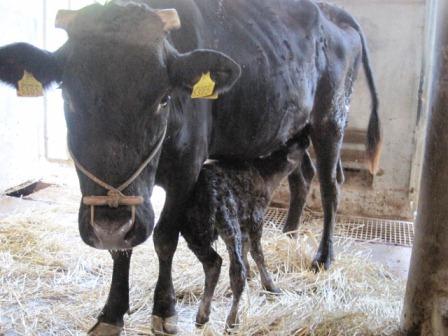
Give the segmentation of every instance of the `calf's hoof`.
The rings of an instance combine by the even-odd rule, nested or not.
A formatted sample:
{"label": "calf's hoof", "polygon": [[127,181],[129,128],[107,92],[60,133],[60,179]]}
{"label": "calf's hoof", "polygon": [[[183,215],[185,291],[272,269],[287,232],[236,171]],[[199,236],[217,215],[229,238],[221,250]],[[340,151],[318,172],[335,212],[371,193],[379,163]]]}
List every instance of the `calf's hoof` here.
{"label": "calf's hoof", "polygon": [[154,334],[157,335],[173,335],[177,334],[178,330],[177,325],[177,316],[175,315],[171,317],[164,318],[154,315],[152,315],[152,329]]}
{"label": "calf's hoof", "polygon": [[196,317],[196,323],[195,321],[196,327],[200,328],[204,326],[209,320],[210,312],[202,308],[202,306],[201,306],[198,311]]}
{"label": "calf's hoof", "polygon": [[227,332],[231,332],[239,323],[239,320],[237,315],[231,314],[227,317],[225,328],[226,333]]}
{"label": "calf's hoof", "polygon": [[205,324],[209,322],[209,317],[207,316],[201,315],[198,313],[196,317],[196,321],[195,324],[197,328],[202,328]]}
{"label": "calf's hoof", "polygon": [[122,329],[123,328],[118,326],[109,324],[102,322],[97,322],[88,332],[88,336],[119,336],[121,333]]}
{"label": "calf's hoof", "polygon": [[281,290],[277,287],[274,285],[270,285],[272,286],[268,286],[264,289],[267,291],[271,294],[276,295],[277,295],[281,294]]}

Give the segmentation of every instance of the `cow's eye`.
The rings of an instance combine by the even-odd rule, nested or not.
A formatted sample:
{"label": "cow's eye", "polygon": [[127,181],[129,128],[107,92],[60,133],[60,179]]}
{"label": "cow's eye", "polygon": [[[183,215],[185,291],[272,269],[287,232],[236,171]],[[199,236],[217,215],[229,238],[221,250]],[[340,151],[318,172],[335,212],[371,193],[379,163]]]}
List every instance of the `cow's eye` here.
{"label": "cow's eye", "polygon": [[157,108],[157,112],[155,113],[161,113],[168,105],[171,98],[171,97],[167,95],[168,96],[163,97],[160,102]]}
{"label": "cow's eye", "polygon": [[163,97],[160,103],[160,107],[163,108],[165,108],[168,104],[171,98],[171,97],[167,95],[166,97],[165,95],[164,99]]}

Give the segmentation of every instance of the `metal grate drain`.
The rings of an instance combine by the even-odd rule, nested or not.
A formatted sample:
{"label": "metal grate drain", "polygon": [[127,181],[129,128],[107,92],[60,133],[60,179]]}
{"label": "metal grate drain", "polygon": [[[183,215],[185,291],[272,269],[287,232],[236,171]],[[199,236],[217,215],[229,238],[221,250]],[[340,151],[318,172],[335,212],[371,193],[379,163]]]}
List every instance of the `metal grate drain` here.
{"label": "metal grate drain", "polygon": [[275,208],[269,207],[271,208],[268,208],[265,214],[264,219],[265,223],[271,223],[276,225],[281,226],[286,222],[287,216],[288,211],[284,209],[279,208]]}
{"label": "metal grate drain", "polygon": [[[337,217],[337,223],[335,229],[335,235],[341,237],[350,238],[361,241],[366,241],[374,243],[389,244],[394,245],[411,247],[414,239],[414,226],[412,222],[371,218],[344,216],[341,215]],[[265,217],[265,223],[271,223],[277,226],[282,226],[286,220],[287,216],[287,210],[278,208],[268,208]],[[302,218],[301,229],[309,228],[312,224],[316,225],[318,219],[321,226],[322,214],[316,213],[304,212]]]}

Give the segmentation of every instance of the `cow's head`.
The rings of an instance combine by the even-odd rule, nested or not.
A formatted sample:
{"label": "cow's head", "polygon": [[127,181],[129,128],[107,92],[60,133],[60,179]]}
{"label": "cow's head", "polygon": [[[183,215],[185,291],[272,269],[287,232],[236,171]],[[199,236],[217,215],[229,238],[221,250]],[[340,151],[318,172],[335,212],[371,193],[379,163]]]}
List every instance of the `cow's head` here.
{"label": "cow's head", "polygon": [[[68,144],[74,156],[87,171],[113,187],[118,187],[134,173],[154,150],[163,136],[171,108],[170,95],[190,95],[192,88],[204,72],[210,72],[216,83],[216,92],[221,93],[229,89],[239,77],[240,69],[236,63],[221,53],[209,50],[197,50],[184,54],[179,54],[167,39],[168,32],[181,26],[176,10],[155,10],[134,5],[122,6],[110,3],[106,5],[92,5],[76,12],[64,11],[58,15],[57,25],[67,31],[69,39],[56,53],[50,53],[22,43],[6,46],[0,49],[0,80],[16,87],[26,70],[35,76],[45,87],[57,82],[61,87],[65,105],[65,114],[68,130]],[[143,204],[135,208],[135,222],[132,221],[132,207],[123,205],[117,207],[103,206],[95,207],[95,219],[91,221],[91,207],[82,203],[79,212],[79,227],[82,239],[90,246],[106,249],[125,249],[138,245],[147,239],[153,230],[154,216],[150,201],[160,154],[159,150],[140,175],[123,191],[123,195],[143,197]],[[78,168],[78,175],[83,196],[105,196],[107,191]]]}

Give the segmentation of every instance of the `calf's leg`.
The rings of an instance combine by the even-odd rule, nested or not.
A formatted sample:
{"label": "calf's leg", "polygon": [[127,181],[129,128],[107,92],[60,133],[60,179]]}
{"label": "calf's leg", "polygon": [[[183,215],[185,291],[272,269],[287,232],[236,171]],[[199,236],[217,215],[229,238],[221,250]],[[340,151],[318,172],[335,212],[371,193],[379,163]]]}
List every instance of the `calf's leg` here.
{"label": "calf's leg", "polygon": [[250,250],[250,240],[248,232],[244,230],[241,231],[242,243],[242,252],[243,260],[246,272],[246,278],[249,279],[251,278],[250,267],[248,259],[248,254]]}
{"label": "calf's leg", "polygon": [[231,308],[226,321],[226,328],[233,328],[239,322],[238,315],[238,310],[239,304],[245,285],[246,275],[243,262],[241,256],[241,251],[237,251],[236,244],[234,246],[228,247],[228,250],[230,258],[230,268],[229,272],[230,278],[230,282],[233,296],[233,300]]}
{"label": "calf's leg", "polygon": [[221,225],[217,225],[218,232],[225,243],[229,255],[230,263],[230,267],[229,272],[231,288],[233,296],[233,300],[231,308],[226,321],[226,329],[233,328],[238,322],[238,309],[241,296],[245,286],[246,274],[242,253],[242,243],[240,227],[237,220],[227,218],[220,221]]}
{"label": "calf's leg", "polygon": [[123,325],[123,317],[125,313],[129,311],[129,272],[132,250],[126,251],[110,251],[113,261],[113,269],[112,282],[107,302],[99,316],[98,321],[92,329],[87,334],[91,336],[116,336],[120,335]]}
{"label": "calf's leg", "polygon": [[258,230],[252,231],[250,236],[251,244],[251,254],[259,270],[262,284],[263,288],[270,292],[280,294],[280,290],[275,286],[269,273],[266,268],[261,242],[262,232],[262,224],[258,226]]}
{"label": "calf's leg", "polygon": [[205,282],[204,291],[196,317],[196,325],[201,326],[208,322],[211,309],[211,304],[214,292],[219,279],[222,262],[222,259],[212,247],[211,244],[198,245],[191,241],[188,236],[185,236],[189,247],[202,264],[205,275]]}

